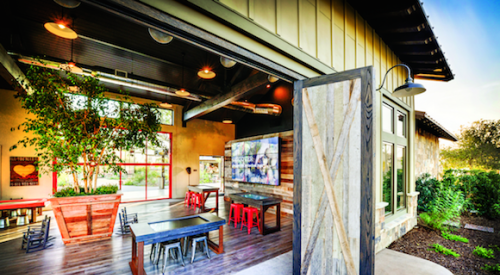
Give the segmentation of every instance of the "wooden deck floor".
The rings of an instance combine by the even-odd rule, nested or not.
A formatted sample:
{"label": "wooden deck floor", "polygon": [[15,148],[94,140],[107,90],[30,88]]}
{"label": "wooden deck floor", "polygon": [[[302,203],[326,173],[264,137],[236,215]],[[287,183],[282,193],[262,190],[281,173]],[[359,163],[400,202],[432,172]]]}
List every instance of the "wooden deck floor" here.
{"label": "wooden deck floor", "polygon": [[[37,252],[27,254],[20,248],[22,232],[26,230],[25,226],[0,231],[0,274],[131,274],[128,262],[131,260],[131,235],[119,235],[118,220],[115,228],[115,232],[110,240],[78,245],[64,246],[54,218],[52,217],[50,235],[56,237],[53,247]],[[245,227],[243,231],[232,226],[224,226],[224,249],[225,253],[218,255],[211,251],[211,259],[207,259],[202,253],[198,253],[194,263],[190,264],[187,258],[185,267],[172,260],[169,261],[168,274],[225,274],[237,272],[292,250],[292,218],[284,215],[281,220],[282,226],[280,231],[262,237],[255,228],[248,236]],[[120,205],[127,207],[127,213],[138,213],[140,222],[158,220],[195,214],[196,212],[182,205],[174,206],[180,200],[166,200],[153,202],[129,203]],[[150,245],[145,247],[145,269],[148,274],[161,274],[161,265],[155,266],[149,261]],[[227,220],[229,204],[220,197],[219,202],[220,209],[218,215]],[[217,242],[218,231],[210,233],[210,238]],[[210,198],[206,206],[215,206],[215,198]],[[274,221],[274,214],[267,214],[266,221]],[[52,211],[48,211],[43,214],[52,215]]]}

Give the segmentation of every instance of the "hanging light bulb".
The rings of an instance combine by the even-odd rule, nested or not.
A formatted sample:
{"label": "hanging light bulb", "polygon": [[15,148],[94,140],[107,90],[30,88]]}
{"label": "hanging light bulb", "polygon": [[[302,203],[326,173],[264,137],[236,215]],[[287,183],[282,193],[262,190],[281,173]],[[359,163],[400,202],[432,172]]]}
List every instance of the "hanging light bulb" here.
{"label": "hanging light bulb", "polygon": [[199,77],[205,79],[211,79],[215,77],[216,76],[215,72],[213,72],[210,68],[206,67],[205,68],[199,71],[198,74]]}
{"label": "hanging light bulb", "polygon": [[63,23],[48,22],[44,24],[44,26],[47,30],[53,34],[63,38],[70,39],[75,39],[78,37],[77,33]]}

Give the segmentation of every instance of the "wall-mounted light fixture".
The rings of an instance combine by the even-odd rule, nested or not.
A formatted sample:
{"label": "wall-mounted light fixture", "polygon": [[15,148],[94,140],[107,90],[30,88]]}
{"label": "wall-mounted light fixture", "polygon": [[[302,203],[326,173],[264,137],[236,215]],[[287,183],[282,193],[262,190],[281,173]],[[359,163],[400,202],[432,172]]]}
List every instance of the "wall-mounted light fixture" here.
{"label": "wall-mounted light fixture", "polygon": [[381,85],[377,90],[377,91],[381,89],[384,85],[387,74],[394,68],[399,66],[404,67],[407,69],[408,77],[403,85],[396,88],[392,94],[393,96],[398,97],[404,97],[416,95],[422,93],[426,91],[425,87],[422,84],[414,83],[412,78],[411,75],[411,71],[409,67],[407,65],[403,64],[399,64],[390,68],[386,73],[384,77]]}

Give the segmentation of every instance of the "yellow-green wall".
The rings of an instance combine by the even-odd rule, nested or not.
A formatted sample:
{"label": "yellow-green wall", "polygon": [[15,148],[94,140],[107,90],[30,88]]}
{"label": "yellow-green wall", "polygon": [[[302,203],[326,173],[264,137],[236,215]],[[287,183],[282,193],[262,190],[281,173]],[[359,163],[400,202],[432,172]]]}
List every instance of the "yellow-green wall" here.
{"label": "yellow-green wall", "polygon": [[[235,125],[196,119],[187,123],[187,127],[182,128],[182,106],[174,105],[174,126],[162,125],[162,131],[172,132],[172,170],[173,198],[182,198],[187,190],[188,180],[188,175],[185,170],[186,167],[191,167],[193,171],[190,177],[190,184],[197,184],[199,180],[199,155],[208,155],[224,156],[225,143],[235,139]],[[37,156],[32,148],[21,148],[11,151],[7,150],[25,135],[20,131],[10,132],[11,127],[15,127],[24,121],[26,115],[19,102],[14,99],[14,91],[0,90],[0,143],[1,147],[0,170],[0,195],[2,199],[17,198],[37,198],[51,196],[52,186],[52,175],[44,175],[40,180],[39,186],[11,187],[9,183],[10,171],[9,156]],[[135,97],[134,102],[141,103],[146,101]]]}

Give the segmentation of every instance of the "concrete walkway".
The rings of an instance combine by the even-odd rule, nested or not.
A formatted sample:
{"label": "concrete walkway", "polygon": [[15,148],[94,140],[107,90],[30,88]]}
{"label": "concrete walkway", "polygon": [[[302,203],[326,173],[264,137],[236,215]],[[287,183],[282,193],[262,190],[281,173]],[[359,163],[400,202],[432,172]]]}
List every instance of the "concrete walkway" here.
{"label": "concrete walkway", "polygon": [[[442,266],[427,260],[392,250],[388,249],[385,249],[376,254],[375,261],[375,275],[413,274],[418,275],[453,275],[450,271]],[[235,275],[289,275],[293,273],[292,264],[293,260],[292,251],[289,252],[239,272]]]}
{"label": "concrete walkway", "polygon": [[420,258],[399,252],[389,249],[385,249],[376,254],[375,263],[375,274],[378,275],[407,274],[432,275],[454,275],[450,271],[442,266],[430,261]]}

